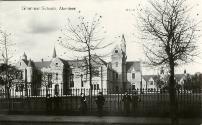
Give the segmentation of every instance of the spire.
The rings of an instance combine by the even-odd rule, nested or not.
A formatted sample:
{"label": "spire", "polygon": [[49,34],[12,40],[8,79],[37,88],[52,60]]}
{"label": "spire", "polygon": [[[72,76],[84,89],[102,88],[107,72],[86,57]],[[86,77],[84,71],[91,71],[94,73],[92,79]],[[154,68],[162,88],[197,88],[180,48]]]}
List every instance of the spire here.
{"label": "spire", "polygon": [[32,63],[31,65],[32,62],[31,61],[31,58],[28,63],[28,67],[32,67]]}
{"label": "spire", "polygon": [[57,54],[56,56],[56,51],[54,46],[53,55],[53,56],[51,57],[56,58]]}
{"label": "spire", "polygon": [[24,51],[23,58],[25,60],[27,60],[27,56]]}
{"label": "spire", "polygon": [[123,51],[126,55],[126,43],[125,39],[124,34],[122,34],[121,45],[122,52]]}

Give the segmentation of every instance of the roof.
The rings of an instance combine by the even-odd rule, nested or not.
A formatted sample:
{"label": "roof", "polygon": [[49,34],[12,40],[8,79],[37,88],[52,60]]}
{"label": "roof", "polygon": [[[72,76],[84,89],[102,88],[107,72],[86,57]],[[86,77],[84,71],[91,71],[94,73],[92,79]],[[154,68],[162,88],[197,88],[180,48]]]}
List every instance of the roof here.
{"label": "roof", "polygon": [[48,67],[51,63],[51,61],[42,61],[44,62],[41,61],[39,62],[34,62],[35,67],[39,69],[43,68],[44,67]]}
{"label": "roof", "polygon": [[133,66],[134,67],[136,71],[140,71],[140,61],[129,61],[131,62],[126,62],[126,70],[127,72],[131,70],[132,70]]}
{"label": "roof", "polygon": [[93,60],[92,64],[93,62],[99,65],[103,65],[103,63],[106,67],[108,63],[98,56],[97,55],[93,55],[92,58],[92,62]]}
{"label": "roof", "polygon": [[69,66],[69,62],[66,60],[59,58],[65,66]]}
{"label": "roof", "polygon": [[29,61],[24,59],[22,59],[27,66],[28,64]]}
{"label": "roof", "polygon": [[175,78],[178,82],[179,81],[184,77],[184,74],[175,74]]}
{"label": "roof", "polygon": [[66,60],[70,66],[76,67],[80,67],[80,66],[84,65],[84,60]]}
{"label": "roof", "polygon": [[158,77],[157,75],[143,75],[143,77],[145,81],[149,81],[150,78],[153,78],[154,81],[156,81]]}

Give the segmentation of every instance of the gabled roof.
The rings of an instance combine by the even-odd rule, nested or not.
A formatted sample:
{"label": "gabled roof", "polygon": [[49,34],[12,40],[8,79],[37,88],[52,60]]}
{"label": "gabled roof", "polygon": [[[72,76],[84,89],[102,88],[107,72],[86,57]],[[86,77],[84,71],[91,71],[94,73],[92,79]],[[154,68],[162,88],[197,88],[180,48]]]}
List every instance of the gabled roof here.
{"label": "gabled roof", "polygon": [[126,70],[127,72],[132,70],[133,68],[134,67],[136,71],[140,71],[140,61],[129,61],[131,62],[126,62]]}
{"label": "gabled roof", "polygon": [[25,64],[26,64],[27,66],[29,61],[24,59],[22,59]]}
{"label": "gabled roof", "polygon": [[65,66],[69,66],[69,62],[66,60],[59,58]]}

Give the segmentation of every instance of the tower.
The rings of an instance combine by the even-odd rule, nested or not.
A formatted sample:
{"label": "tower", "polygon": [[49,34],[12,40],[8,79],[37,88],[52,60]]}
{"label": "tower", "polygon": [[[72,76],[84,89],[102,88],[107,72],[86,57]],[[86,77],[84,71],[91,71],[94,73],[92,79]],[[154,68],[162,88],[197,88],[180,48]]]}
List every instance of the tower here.
{"label": "tower", "polygon": [[117,81],[118,81],[115,86],[119,88],[121,88],[125,89],[126,87],[126,58],[127,60],[126,53],[126,43],[124,35],[122,35],[121,43],[120,45],[116,45],[112,52],[111,59],[112,65],[112,69],[113,69],[117,72],[116,77]]}
{"label": "tower", "polygon": [[125,38],[123,33],[121,41],[121,48],[122,52],[126,55],[126,43]]}
{"label": "tower", "polygon": [[53,54],[52,58],[56,58],[57,57],[55,48],[54,46]]}
{"label": "tower", "polygon": [[27,82],[30,82],[28,83],[32,82],[33,69],[31,68],[33,68],[32,65],[33,67],[32,63],[31,58],[28,63],[27,70]]}

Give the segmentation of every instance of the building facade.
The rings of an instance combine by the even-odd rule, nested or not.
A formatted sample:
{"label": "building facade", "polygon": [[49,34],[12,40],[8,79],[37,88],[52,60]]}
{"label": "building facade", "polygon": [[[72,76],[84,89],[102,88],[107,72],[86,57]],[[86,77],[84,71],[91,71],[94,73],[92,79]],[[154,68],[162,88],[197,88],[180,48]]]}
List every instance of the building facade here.
{"label": "building facade", "polygon": [[[16,65],[17,68],[23,71],[22,74],[22,78],[26,85],[29,91],[34,95],[46,93],[44,94],[47,95],[47,93],[53,95],[57,94],[62,95],[67,94],[77,89],[90,89],[94,90],[111,89],[129,89],[133,88],[134,89],[138,89],[142,88],[142,80],[141,61],[127,61],[126,46],[126,40],[123,34],[121,40],[121,45],[116,45],[112,51],[111,56],[111,62],[106,62],[96,55],[92,55],[91,63],[93,67],[92,85],[90,85],[89,81],[89,71],[87,70],[86,63],[85,59],[81,60],[66,60],[62,59],[57,56],[55,48],[54,49],[52,59],[49,61],[45,61],[43,60],[36,62],[30,59],[28,60],[27,56],[24,52],[23,58],[18,61]],[[40,88],[48,90],[44,92],[37,91],[37,89],[42,89]],[[17,90],[17,85],[15,90]]]}

